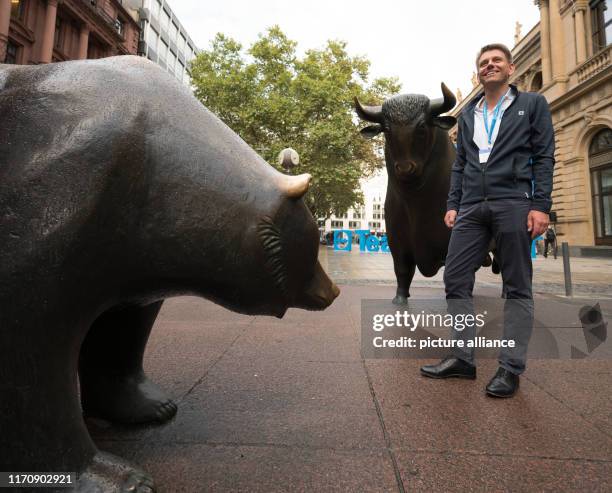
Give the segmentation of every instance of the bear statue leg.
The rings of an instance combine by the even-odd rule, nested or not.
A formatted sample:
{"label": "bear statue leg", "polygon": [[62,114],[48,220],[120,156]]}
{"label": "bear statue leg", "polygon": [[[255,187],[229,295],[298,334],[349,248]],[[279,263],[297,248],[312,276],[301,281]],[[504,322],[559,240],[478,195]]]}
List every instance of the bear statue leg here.
{"label": "bear statue leg", "polygon": [[392,301],[393,304],[398,305],[406,305],[410,296],[410,287],[415,273],[416,265],[411,255],[403,254],[396,254],[392,252],[394,266],[397,282],[397,286],[396,295]]}
{"label": "bear statue leg", "polygon": [[81,348],[79,363],[79,373],[81,388],[81,399],[85,415],[125,424],[162,423],[171,419],[176,414],[177,406],[161,389],[146,376],[143,369],[143,360],[145,348],[152,327],[163,301],[144,306],[129,305],[114,308],[102,314],[94,323],[87,334]]}
{"label": "bear statue leg", "polygon": [[[1,320],[4,330],[0,337],[0,464],[3,470],[23,473],[32,471],[53,473],[68,472],[77,473],[76,483],[73,488],[46,488],[47,491],[71,491],[81,493],[122,493],[126,492],[150,493],[154,491],[153,481],[149,475],[118,457],[98,451],[89,434],[84,422],[78,395],[77,367],[78,347],[70,342],[77,339],[60,328],[70,326],[50,317],[32,324],[27,315],[22,312],[16,316]],[[33,326],[45,327],[39,330],[27,329]],[[17,321],[18,325],[12,325],[11,321]]]}

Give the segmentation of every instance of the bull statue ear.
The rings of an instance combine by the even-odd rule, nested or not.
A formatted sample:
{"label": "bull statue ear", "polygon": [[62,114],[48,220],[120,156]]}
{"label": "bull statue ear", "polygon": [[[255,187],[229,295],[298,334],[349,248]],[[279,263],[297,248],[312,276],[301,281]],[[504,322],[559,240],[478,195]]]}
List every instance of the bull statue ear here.
{"label": "bull statue ear", "polygon": [[456,118],[452,116],[440,116],[432,118],[432,124],[445,130],[451,129],[457,122]]}
{"label": "bull statue ear", "polygon": [[366,138],[370,139],[374,137],[383,131],[383,129],[381,125],[378,124],[374,125],[368,126],[360,130],[361,135]]}

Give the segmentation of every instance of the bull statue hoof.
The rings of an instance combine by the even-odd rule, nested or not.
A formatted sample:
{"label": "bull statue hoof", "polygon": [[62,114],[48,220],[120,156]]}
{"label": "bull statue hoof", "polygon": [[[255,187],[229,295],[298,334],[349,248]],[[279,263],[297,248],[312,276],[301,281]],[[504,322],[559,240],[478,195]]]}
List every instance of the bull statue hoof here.
{"label": "bull statue hoof", "polygon": [[405,296],[401,295],[397,295],[393,298],[392,303],[395,305],[401,305],[403,306],[408,304],[408,298]]}
{"label": "bull statue hoof", "polygon": [[80,493],[152,493],[156,492],[153,480],[148,474],[120,458],[111,454],[103,452],[97,452],[93,458],[91,463],[80,475],[74,491]]}

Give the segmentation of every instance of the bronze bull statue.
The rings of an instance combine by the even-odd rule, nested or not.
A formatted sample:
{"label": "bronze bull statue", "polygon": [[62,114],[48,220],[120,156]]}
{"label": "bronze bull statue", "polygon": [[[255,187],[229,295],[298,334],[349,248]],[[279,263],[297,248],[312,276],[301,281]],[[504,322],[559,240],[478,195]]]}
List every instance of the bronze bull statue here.
{"label": "bronze bull statue", "polygon": [[[373,124],[362,129],[360,134],[369,139],[383,132],[385,137],[385,157],[388,180],[385,208],[388,241],[392,256],[397,283],[396,295],[393,304],[406,305],[416,266],[425,277],[433,277],[444,264],[451,232],[443,222],[450,182],[451,167],[456,153],[447,131],[455,125],[456,119],[451,116],[440,116],[455,107],[456,98],[442,82],[442,98],[431,100],[424,95],[410,94],[397,95],[385,100],[381,106],[364,106],[355,98],[355,108],[360,118]],[[483,261],[483,265],[492,265],[488,254]]]}

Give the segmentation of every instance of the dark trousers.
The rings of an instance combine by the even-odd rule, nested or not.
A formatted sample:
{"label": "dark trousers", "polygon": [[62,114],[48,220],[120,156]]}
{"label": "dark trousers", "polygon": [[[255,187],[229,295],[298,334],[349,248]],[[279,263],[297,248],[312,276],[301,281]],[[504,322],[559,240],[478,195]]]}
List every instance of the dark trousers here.
{"label": "dark trousers", "polygon": [[[531,236],[527,229],[527,218],[532,203],[527,199],[500,199],[485,201],[460,208],[451,236],[445,264],[444,279],[449,312],[454,313],[473,313],[472,295],[475,279],[475,272],[480,267],[489,247],[491,238],[495,238],[496,248],[496,256],[500,266],[503,282],[503,289],[506,299],[504,307],[504,339],[513,339],[517,347],[501,349],[499,356],[500,366],[516,374],[522,373],[525,368],[527,347],[531,334],[533,322],[531,242]],[[466,348],[455,348],[454,352],[456,356],[474,365],[474,350]],[[459,330],[453,330],[453,337],[467,341],[475,336],[475,327]]]}

